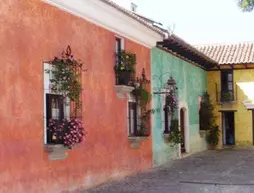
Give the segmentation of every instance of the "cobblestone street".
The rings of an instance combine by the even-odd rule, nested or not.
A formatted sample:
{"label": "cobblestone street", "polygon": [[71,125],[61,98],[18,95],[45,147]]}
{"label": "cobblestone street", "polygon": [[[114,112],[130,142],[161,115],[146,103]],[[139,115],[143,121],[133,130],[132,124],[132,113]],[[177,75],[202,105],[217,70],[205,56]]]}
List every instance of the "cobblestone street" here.
{"label": "cobblestone street", "polygon": [[161,193],[222,193],[249,193],[254,192],[254,150],[248,149],[226,149],[228,150],[208,151],[193,155],[183,159],[174,161],[166,165],[132,177],[128,177],[119,182],[103,185],[91,190],[82,192],[85,193]]}

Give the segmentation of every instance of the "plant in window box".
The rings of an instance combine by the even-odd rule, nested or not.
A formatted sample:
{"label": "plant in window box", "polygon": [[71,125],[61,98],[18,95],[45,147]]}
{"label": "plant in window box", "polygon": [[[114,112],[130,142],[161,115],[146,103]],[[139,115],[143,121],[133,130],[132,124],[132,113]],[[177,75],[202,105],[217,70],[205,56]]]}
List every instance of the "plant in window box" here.
{"label": "plant in window box", "polygon": [[133,86],[133,74],[135,73],[136,55],[132,53],[127,52],[123,50],[123,51],[120,52],[116,54],[116,63],[114,69],[115,69],[116,77],[116,84],[119,85]]}
{"label": "plant in window box", "polygon": [[65,119],[61,120],[50,119],[48,129],[52,136],[52,143],[55,144],[62,144],[70,149],[71,149],[76,145],[80,143],[84,140],[85,134],[86,134],[84,129],[82,125],[82,121],[80,119],[74,118],[70,120],[69,121]]}
{"label": "plant in window box", "polygon": [[223,91],[221,94],[222,103],[223,102],[228,102],[232,101],[232,93],[228,91]]}

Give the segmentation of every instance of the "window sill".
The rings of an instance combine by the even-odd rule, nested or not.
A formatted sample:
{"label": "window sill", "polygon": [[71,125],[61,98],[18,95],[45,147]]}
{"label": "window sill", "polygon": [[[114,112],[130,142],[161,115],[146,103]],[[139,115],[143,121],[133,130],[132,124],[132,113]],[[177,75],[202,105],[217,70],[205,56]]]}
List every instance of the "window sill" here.
{"label": "window sill", "polygon": [[222,101],[217,103],[220,105],[221,105],[222,108],[232,108],[233,105],[237,103],[237,101]]}
{"label": "window sill", "polygon": [[128,140],[130,144],[131,148],[139,148],[141,144],[141,142],[148,139],[148,136],[130,136],[132,137],[128,137]]}
{"label": "window sill", "polygon": [[169,139],[170,133],[163,133],[163,138],[165,143],[169,143]]}
{"label": "window sill", "polygon": [[206,131],[204,130],[200,130],[199,133],[201,138],[204,138],[206,135]]}
{"label": "window sill", "polygon": [[43,146],[45,147],[44,148],[47,153],[48,151],[48,157],[49,161],[65,160],[63,159],[67,158],[68,154],[69,148],[68,148],[61,144],[47,144]]}
{"label": "window sill", "polygon": [[127,94],[134,90],[135,88],[133,86],[119,85],[115,85],[115,89],[117,93],[117,95],[120,99],[124,99],[126,94]]}

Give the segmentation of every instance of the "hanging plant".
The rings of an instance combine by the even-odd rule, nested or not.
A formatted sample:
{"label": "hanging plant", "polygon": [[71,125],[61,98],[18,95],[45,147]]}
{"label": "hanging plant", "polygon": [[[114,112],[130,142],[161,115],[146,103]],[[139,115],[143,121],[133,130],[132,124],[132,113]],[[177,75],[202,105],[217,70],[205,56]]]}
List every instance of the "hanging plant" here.
{"label": "hanging plant", "polygon": [[168,142],[172,143],[171,144],[171,146],[175,146],[182,143],[183,139],[181,132],[179,129],[179,123],[178,119],[173,119],[171,120],[170,133],[168,137]]}
{"label": "hanging plant", "polygon": [[60,101],[62,106],[68,99],[72,105],[70,108],[73,112],[69,115],[74,115],[75,118],[59,120],[57,119],[50,119],[47,128],[50,135],[50,141],[54,144],[62,144],[67,147],[71,149],[74,145],[82,142],[84,138],[86,133],[82,125],[82,120],[77,118],[77,110],[82,108],[81,100],[82,89],[81,80],[81,73],[85,70],[82,70],[82,63],[74,58],[71,52],[70,46],[68,46],[66,51],[62,53],[61,57],[56,57],[50,62],[52,65],[52,69],[45,71],[52,75],[50,81],[50,89],[52,93],[61,94],[64,98]]}
{"label": "hanging plant", "polygon": [[120,85],[133,86],[134,80],[133,76],[135,72],[136,56],[135,54],[127,52],[123,50],[123,51],[120,52],[116,54],[116,63],[114,67],[114,68],[116,75],[116,85]]}
{"label": "hanging plant", "polygon": [[79,81],[81,77],[82,68],[82,63],[79,61],[74,59],[73,55],[71,55],[71,51],[69,46],[68,45],[67,51],[62,53],[62,57],[56,57],[50,62],[53,66],[52,70],[47,70],[48,73],[52,72],[52,78],[50,79],[51,85],[51,91],[54,93],[61,93],[66,99],[66,97],[70,99],[70,101],[74,102],[75,106],[75,111],[77,111],[77,109],[81,108],[81,102],[80,98],[82,91],[82,86],[80,81]]}
{"label": "hanging plant", "polygon": [[136,97],[136,101],[137,101],[139,105],[141,110],[140,121],[140,125],[138,125],[139,129],[137,135],[140,136],[147,136],[149,135],[148,131],[149,132],[150,123],[147,121],[150,120],[150,115],[155,113],[156,112],[160,110],[158,109],[148,109],[147,106],[150,102],[152,97],[152,94],[146,89],[146,85],[150,83],[150,81],[146,79],[145,72],[143,68],[142,76],[141,78],[137,78],[136,81],[135,88],[132,92],[132,94]]}
{"label": "hanging plant", "polygon": [[211,149],[215,149],[219,142],[219,138],[220,134],[219,126],[218,125],[214,125],[208,130],[206,139],[208,144],[209,144]]}

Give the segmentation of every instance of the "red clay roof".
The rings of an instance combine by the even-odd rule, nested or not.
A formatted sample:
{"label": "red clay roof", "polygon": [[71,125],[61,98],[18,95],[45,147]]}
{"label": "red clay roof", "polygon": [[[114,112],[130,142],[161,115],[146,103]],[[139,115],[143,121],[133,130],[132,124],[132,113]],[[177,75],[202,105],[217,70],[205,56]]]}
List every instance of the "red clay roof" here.
{"label": "red clay roof", "polygon": [[203,45],[199,45],[195,46],[198,50],[206,55],[216,61],[220,64],[233,64],[254,63],[254,42],[243,42],[245,43],[233,44],[217,44]]}

